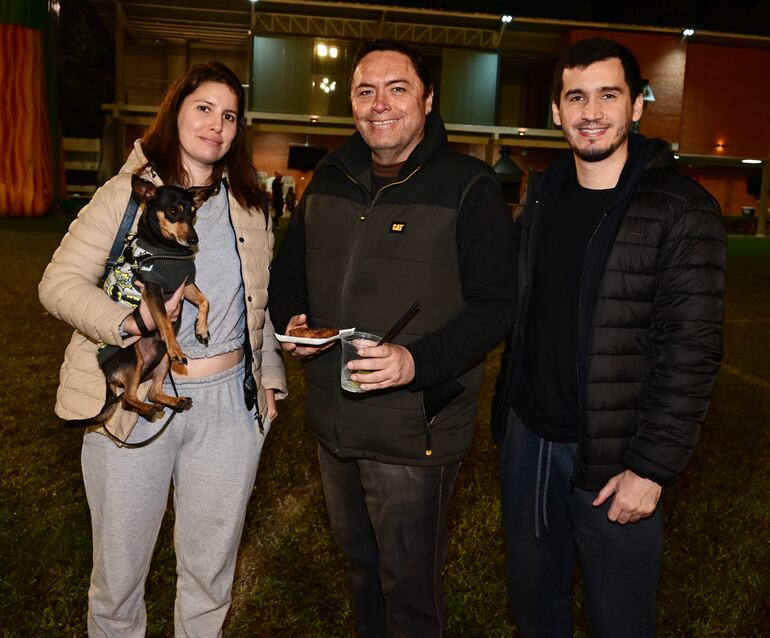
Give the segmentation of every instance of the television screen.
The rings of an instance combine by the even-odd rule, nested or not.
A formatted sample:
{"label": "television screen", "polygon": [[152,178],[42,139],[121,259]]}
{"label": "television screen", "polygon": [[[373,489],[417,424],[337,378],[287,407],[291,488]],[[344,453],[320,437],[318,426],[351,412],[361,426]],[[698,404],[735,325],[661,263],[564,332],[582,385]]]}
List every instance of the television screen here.
{"label": "television screen", "polygon": [[303,145],[289,145],[288,166],[289,169],[298,170],[304,172],[314,170],[319,161],[328,153],[327,149],[322,147]]}

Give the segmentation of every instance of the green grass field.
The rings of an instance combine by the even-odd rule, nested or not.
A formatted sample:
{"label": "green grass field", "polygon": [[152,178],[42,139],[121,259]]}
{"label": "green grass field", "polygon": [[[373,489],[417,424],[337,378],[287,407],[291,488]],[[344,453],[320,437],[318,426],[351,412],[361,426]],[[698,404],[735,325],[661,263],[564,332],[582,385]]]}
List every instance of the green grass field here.
{"label": "green grass field", "polygon": [[[767,356],[770,332],[770,240],[730,238],[725,334],[726,355],[702,438],[683,479],[664,492],[667,540],[660,591],[660,636],[710,636],[745,637],[770,635],[770,378],[770,361]],[[46,314],[38,302],[36,285],[67,225],[63,219],[49,218],[38,220],[0,220],[0,266],[4,275],[2,313],[0,317],[0,378],[5,380],[0,389],[0,636],[85,636],[86,599],[90,567],[90,523],[79,469],[80,433],[63,429],[52,411],[60,362],[71,329]],[[249,509],[226,635],[236,637],[350,637],[350,610],[345,596],[344,561],[330,538],[317,474],[314,443],[303,426],[301,369],[289,361],[291,397],[280,405],[281,414],[267,441]],[[516,635],[506,608],[503,541],[500,527],[497,451],[489,433],[489,400],[500,351],[491,355],[479,411],[477,437],[460,473],[450,519],[451,548],[445,578],[450,636],[497,637]],[[173,512],[169,510],[157,547],[146,592],[150,636],[173,636],[174,560],[172,541]],[[585,621],[579,616],[578,635],[585,636]]]}

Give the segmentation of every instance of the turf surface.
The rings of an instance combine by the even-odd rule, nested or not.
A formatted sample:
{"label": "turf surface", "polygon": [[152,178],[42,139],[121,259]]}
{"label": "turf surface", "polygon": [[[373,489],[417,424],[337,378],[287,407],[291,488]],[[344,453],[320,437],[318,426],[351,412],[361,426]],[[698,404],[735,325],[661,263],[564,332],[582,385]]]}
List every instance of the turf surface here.
{"label": "turf surface", "polygon": [[[770,498],[770,364],[766,355],[770,338],[770,240],[730,238],[725,334],[726,355],[702,439],[682,480],[664,492],[667,541],[660,592],[660,636],[770,636]],[[4,299],[0,321],[0,377],[6,380],[0,387],[0,636],[84,636],[90,553],[90,526],[79,466],[79,433],[64,430],[52,411],[60,361],[71,329],[46,314],[37,301],[36,285],[67,224],[61,218],[33,220],[0,220],[0,267],[4,275]],[[280,405],[281,414],[268,438],[249,509],[234,591],[234,601],[224,635],[238,637],[349,637],[350,611],[345,594],[344,561],[330,538],[316,469],[315,446],[303,425],[301,369],[289,361],[291,397]],[[451,510],[451,548],[445,576],[449,636],[498,637],[515,635],[505,605],[504,552],[500,526],[496,446],[489,440],[489,400],[500,351],[490,357],[479,413],[477,439],[463,464]],[[173,636],[174,558],[171,536],[173,512],[168,510],[147,584],[148,636]],[[578,635],[587,635],[577,596]]]}

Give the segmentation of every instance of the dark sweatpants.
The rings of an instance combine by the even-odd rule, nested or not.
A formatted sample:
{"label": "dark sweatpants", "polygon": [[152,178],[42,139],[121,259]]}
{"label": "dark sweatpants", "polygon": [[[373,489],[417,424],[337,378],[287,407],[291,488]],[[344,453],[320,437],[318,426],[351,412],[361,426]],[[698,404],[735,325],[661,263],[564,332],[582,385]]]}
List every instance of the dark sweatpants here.
{"label": "dark sweatpants", "polygon": [[572,636],[572,579],[576,561],[580,562],[583,577],[584,599],[592,638],[641,638],[654,636],[656,627],[656,597],[662,550],[662,530],[661,507],[649,518],[634,524],[620,525],[606,519],[612,498],[597,508],[591,506],[597,492],[571,488],[576,444],[550,443],[534,435],[511,411],[501,457],[502,506],[508,553],[508,573],[510,601],[516,625],[523,638],[555,638]]}

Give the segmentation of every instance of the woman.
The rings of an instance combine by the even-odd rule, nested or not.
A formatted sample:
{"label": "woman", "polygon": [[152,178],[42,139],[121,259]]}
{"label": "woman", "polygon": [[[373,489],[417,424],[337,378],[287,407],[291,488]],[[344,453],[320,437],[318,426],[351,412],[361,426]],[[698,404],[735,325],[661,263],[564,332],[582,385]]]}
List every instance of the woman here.
{"label": "woman", "polygon": [[[192,409],[180,413],[158,439],[140,449],[121,446],[97,430],[84,435],[82,465],[93,530],[93,567],[89,597],[88,627],[90,636],[143,636],[145,627],[144,583],[173,480],[177,566],[176,635],[218,636],[230,603],[237,548],[264,438],[276,414],[275,398],[287,392],[277,341],[266,313],[268,271],[274,239],[268,215],[262,210],[256,173],[247,154],[243,127],[244,95],[238,78],[222,63],[212,62],[192,68],[168,90],[156,117],[118,175],[101,187],[71,226],[45,272],[38,291],[45,308],[77,329],[65,354],[55,411],[64,419],[92,417],[104,401],[104,378],[94,356],[99,342],[125,347],[140,333],[129,307],[114,302],[96,285],[130,197],[132,173],[157,183],[213,187],[213,193],[197,213],[196,230],[200,240],[196,263],[196,282],[210,302],[208,346],[199,345],[194,335],[195,307],[184,309],[178,339],[189,364],[173,368],[178,394],[193,397]],[[106,425],[113,432],[130,432],[127,442],[143,441],[159,430],[166,417],[151,423],[120,409]],[[179,314],[179,290],[166,305],[172,319]],[[246,398],[248,386],[256,390],[256,406],[249,409]],[[144,303],[139,309],[150,330],[154,325]]]}

